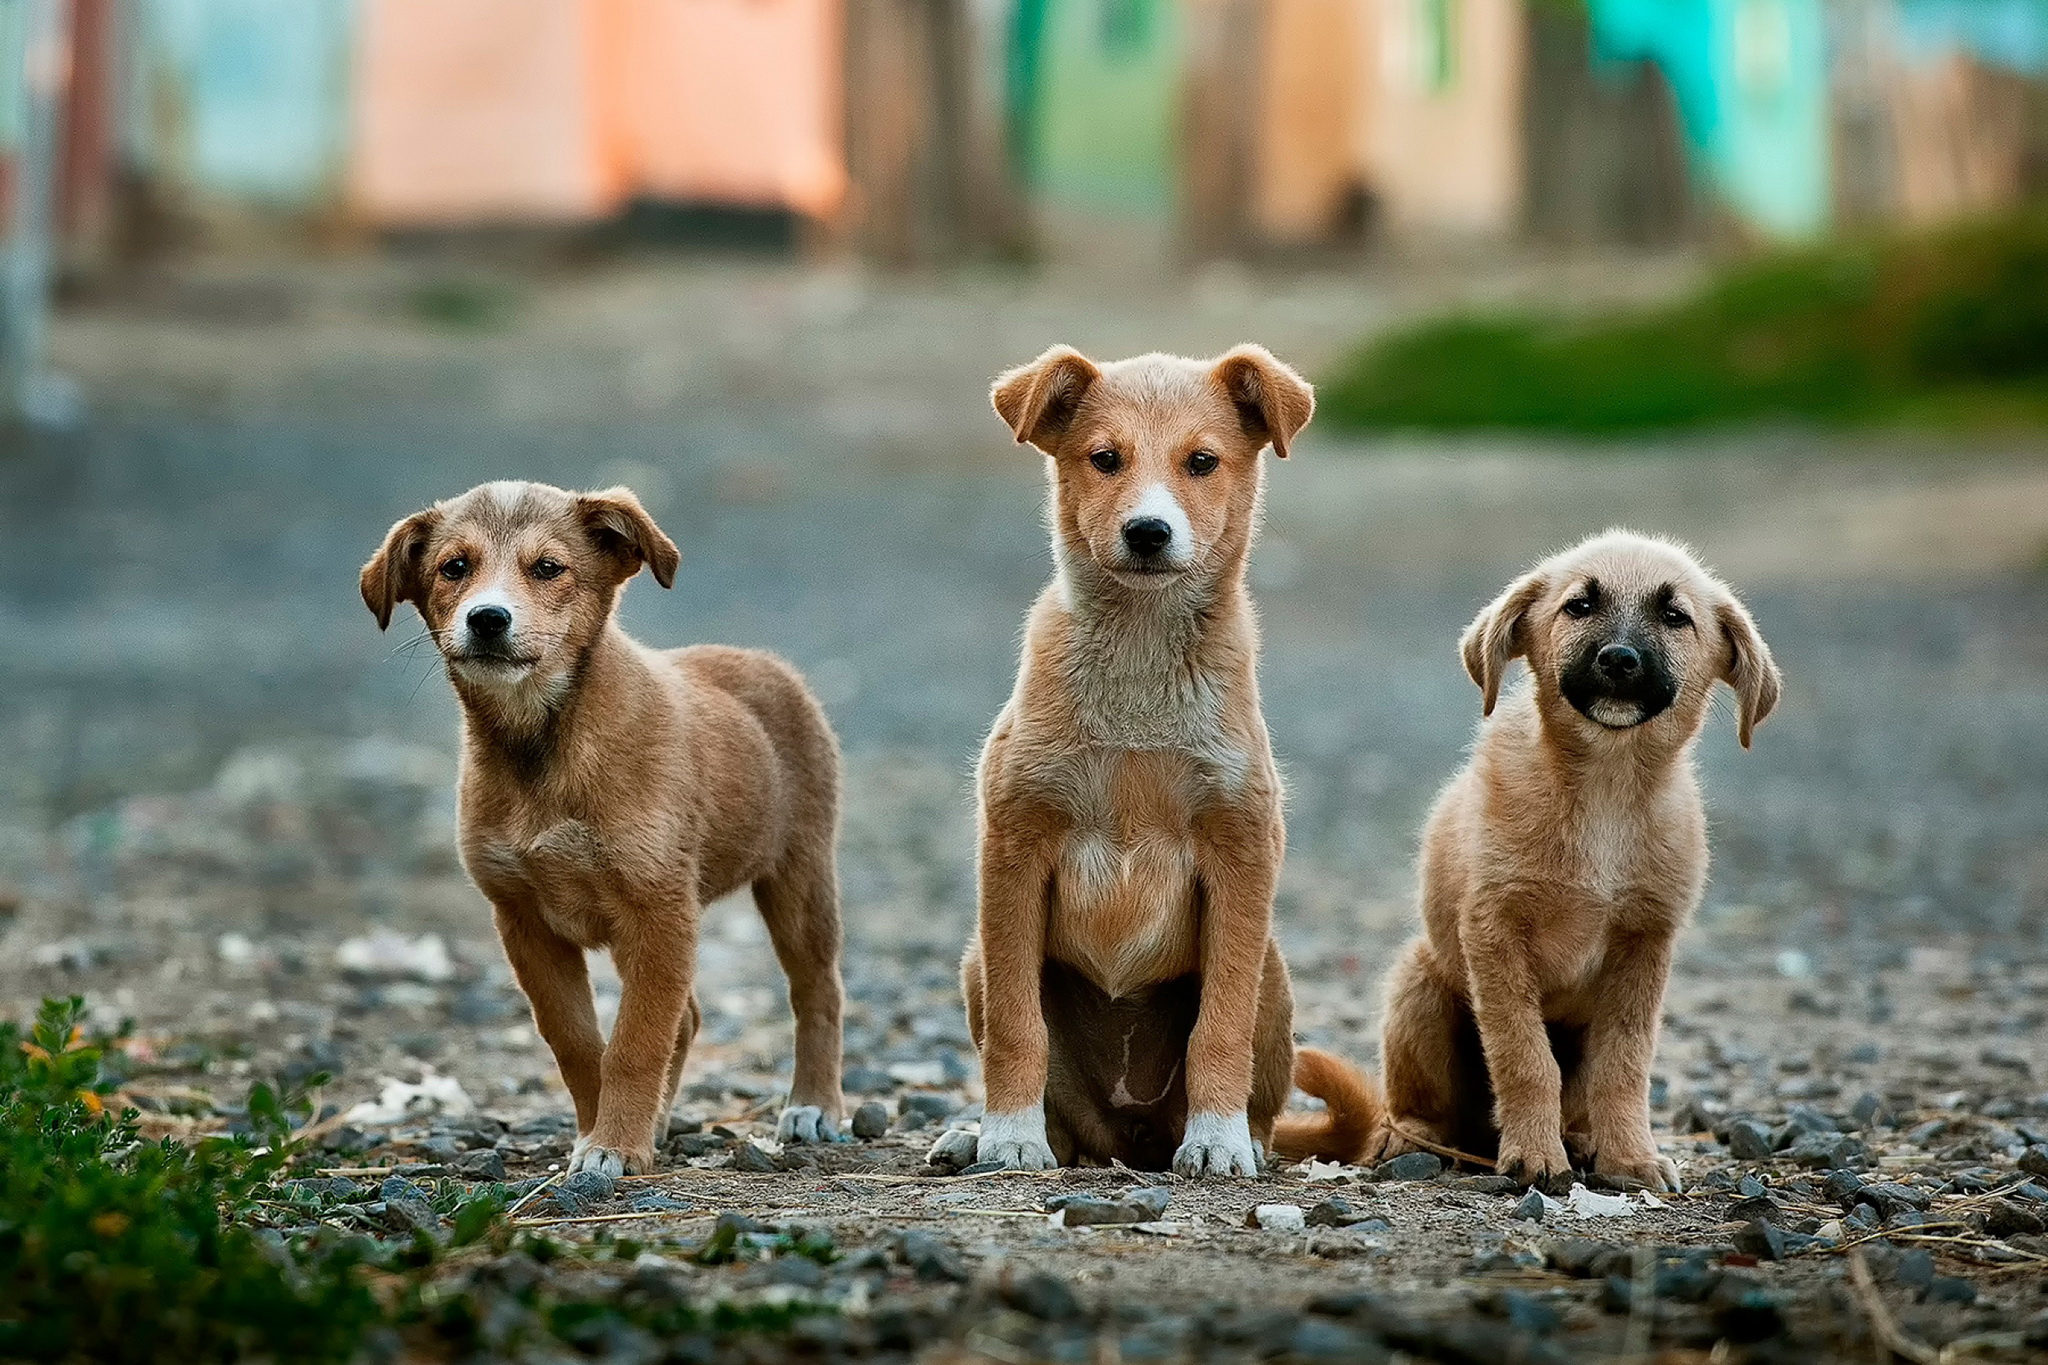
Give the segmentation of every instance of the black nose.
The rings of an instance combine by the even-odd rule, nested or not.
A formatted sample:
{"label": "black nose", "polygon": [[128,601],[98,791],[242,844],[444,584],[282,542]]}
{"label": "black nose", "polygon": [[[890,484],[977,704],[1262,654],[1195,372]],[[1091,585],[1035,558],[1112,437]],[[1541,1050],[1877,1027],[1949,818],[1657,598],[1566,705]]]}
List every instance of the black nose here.
{"label": "black nose", "polygon": [[1127,522],[1123,528],[1123,536],[1126,544],[1133,553],[1140,556],[1150,556],[1164,549],[1172,539],[1172,528],[1165,520],[1155,517],[1140,517]]}
{"label": "black nose", "polygon": [[467,625],[472,636],[482,639],[494,639],[502,636],[509,630],[512,620],[511,612],[505,607],[494,605],[486,605],[473,608],[467,614]]}
{"label": "black nose", "polygon": [[1609,678],[1617,681],[1634,677],[1642,671],[1642,659],[1635,649],[1622,645],[1609,645],[1602,648],[1596,657],[1596,663],[1601,672]]}

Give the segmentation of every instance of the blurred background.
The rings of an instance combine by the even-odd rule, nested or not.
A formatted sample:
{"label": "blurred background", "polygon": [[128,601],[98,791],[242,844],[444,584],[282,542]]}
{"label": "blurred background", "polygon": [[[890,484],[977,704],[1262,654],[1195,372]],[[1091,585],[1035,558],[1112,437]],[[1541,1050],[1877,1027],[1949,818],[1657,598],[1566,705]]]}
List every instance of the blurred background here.
{"label": "blurred background", "polygon": [[[989,376],[1060,341],[1103,356],[1264,342],[1317,380],[1321,412],[1291,461],[1273,464],[1254,580],[1266,622],[1265,699],[1293,799],[1279,922],[1302,982],[1304,1031],[1364,1053],[1377,971],[1409,924],[1414,830],[1478,720],[1454,640],[1499,585],[1538,555],[1617,521],[1688,538],[1747,595],[1788,674],[1785,705],[1743,755],[1725,704],[1700,745],[1716,838],[1715,880],[1684,965],[1691,982],[1738,980],[1745,1025],[1799,999],[1859,1027],[1887,1016],[1879,973],[2041,962],[2048,891],[2048,0],[0,0],[0,965],[0,998],[85,988],[107,1009],[343,1067],[346,1082],[427,1062],[495,1088],[549,1083],[477,899],[452,861],[454,701],[406,622],[381,638],[356,595],[356,571],[395,518],[491,477],[634,486],[684,549],[676,590],[637,581],[623,611],[643,639],[766,645],[807,670],[846,743],[845,867],[855,1057],[953,1082],[970,1074],[951,966],[972,920],[970,761],[1012,678],[1018,621],[1046,574],[1040,465],[987,410]],[[775,976],[750,913],[727,913],[705,948],[709,1065],[773,1074],[787,1059]]]}

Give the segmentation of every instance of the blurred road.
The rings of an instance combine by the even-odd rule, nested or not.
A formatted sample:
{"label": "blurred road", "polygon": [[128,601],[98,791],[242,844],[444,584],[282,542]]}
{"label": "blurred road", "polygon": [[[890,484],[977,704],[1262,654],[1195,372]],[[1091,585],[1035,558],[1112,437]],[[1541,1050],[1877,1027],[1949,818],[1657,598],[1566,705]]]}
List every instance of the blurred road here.
{"label": "blurred road", "polygon": [[[72,897],[47,832],[125,796],[203,788],[237,751],[380,735],[451,754],[454,705],[431,660],[401,652],[407,621],[380,637],[356,596],[355,571],[391,521],[424,502],[496,476],[636,486],[685,552],[675,591],[636,582],[625,615],[645,639],[765,644],[793,658],[817,683],[850,754],[848,897],[903,911],[871,918],[872,931],[958,942],[971,915],[966,773],[980,735],[1008,689],[1020,616],[1046,573],[1039,461],[1011,444],[984,400],[988,376],[1058,340],[1109,355],[1156,347],[1207,353],[1257,338],[1314,374],[1361,333],[1436,299],[1519,297],[1538,285],[1484,272],[1435,285],[1203,276],[1174,298],[1090,282],[1036,286],[1004,277],[901,283],[759,265],[624,265],[552,278],[434,280],[367,264],[342,272],[198,270],[59,319],[57,356],[92,395],[85,429],[0,456],[0,877],[54,904]],[[1726,707],[1701,745],[1717,840],[1708,922],[1800,945],[1821,937],[1889,952],[1899,929],[2040,946],[2048,905],[2048,451],[1762,433],[1620,448],[1351,441],[1320,431],[1270,471],[1269,522],[1254,573],[1269,632],[1264,681],[1275,742],[1293,786],[1283,926],[1303,947],[1389,944],[1406,917],[1412,833],[1477,720],[1477,696],[1453,657],[1456,634],[1501,581],[1546,549],[1616,521],[1688,537],[1748,595],[1789,677],[1785,706],[1742,755]],[[505,320],[466,330],[433,324],[425,289],[467,288]],[[1590,298],[1621,287],[1590,273],[1545,277],[1542,287]]]}

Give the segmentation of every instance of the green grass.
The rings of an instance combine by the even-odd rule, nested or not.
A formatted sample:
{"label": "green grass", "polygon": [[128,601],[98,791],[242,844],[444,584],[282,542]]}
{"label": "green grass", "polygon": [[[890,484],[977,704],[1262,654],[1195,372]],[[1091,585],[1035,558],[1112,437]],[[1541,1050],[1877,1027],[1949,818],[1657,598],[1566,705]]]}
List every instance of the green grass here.
{"label": "green grass", "polygon": [[1659,310],[1568,320],[1513,314],[1449,317],[1399,330],[1362,348],[1319,389],[1319,417],[1354,429],[1527,430],[1594,437],[1745,422],[1793,421],[1850,427],[1894,423],[1976,427],[2038,426],[2048,421],[2048,210],[1926,235],[1844,243],[1761,259],[1728,271],[1687,299]]}
{"label": "green grass", "polygon": [[[618,1288],[592,1283],[571,1262],[635,1260],[643,1244],[604,1237],[573,1250],[509,1224],[503,1188],[444,1182],[431,1201],[445,1226],[389,1238],[345,1230],[342,1205],[284,1182],[294,1169],[318,1163],[293,1135],[311,1111],[304,1098],[261,1083],[251,1089],[247,1105],[251,1134],[186,1142],[142,1140],[136,1111],[112,1109],[123,1053],[86,1029],[83,1001],[47,1000],[30,1026],[0,1023],[0,1362],[347,1362],[372,1359],[565,1358],[565,1348],[601,1354],[621,1339],[666,1341],[700,1355],[731,1341],[740,1355],[788,1336],[799,1318],[831,1309],[808,1302],[699,1302],[659,1277]],[[825,1262],[835,1254],[822,1234],[784,1231],[751,1256],[794,1254]],[[736,1226],[697,1252],[707,1264],[743,1258]]]}

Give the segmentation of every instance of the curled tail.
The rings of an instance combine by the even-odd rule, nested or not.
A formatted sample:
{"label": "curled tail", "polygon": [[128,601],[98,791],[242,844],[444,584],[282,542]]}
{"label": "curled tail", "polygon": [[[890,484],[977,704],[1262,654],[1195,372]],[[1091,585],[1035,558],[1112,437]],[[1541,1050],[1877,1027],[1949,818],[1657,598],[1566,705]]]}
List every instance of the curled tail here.
{"label": "curled tail", "polygon": [[1374,1079],[1355,1066],[1333,1054],[1314,1048],[1299,1048],[1295,1055],[1293,1081],[1298,1088],[1326,1102],[1323,1113],[1283,1114],[1275,1124],[1272,1143],[1275,1153],[1291,1161],[1313,1157],[1347,1163],[1357,1162],[1385,1124],[1386,1112],[1380,1088]]}

